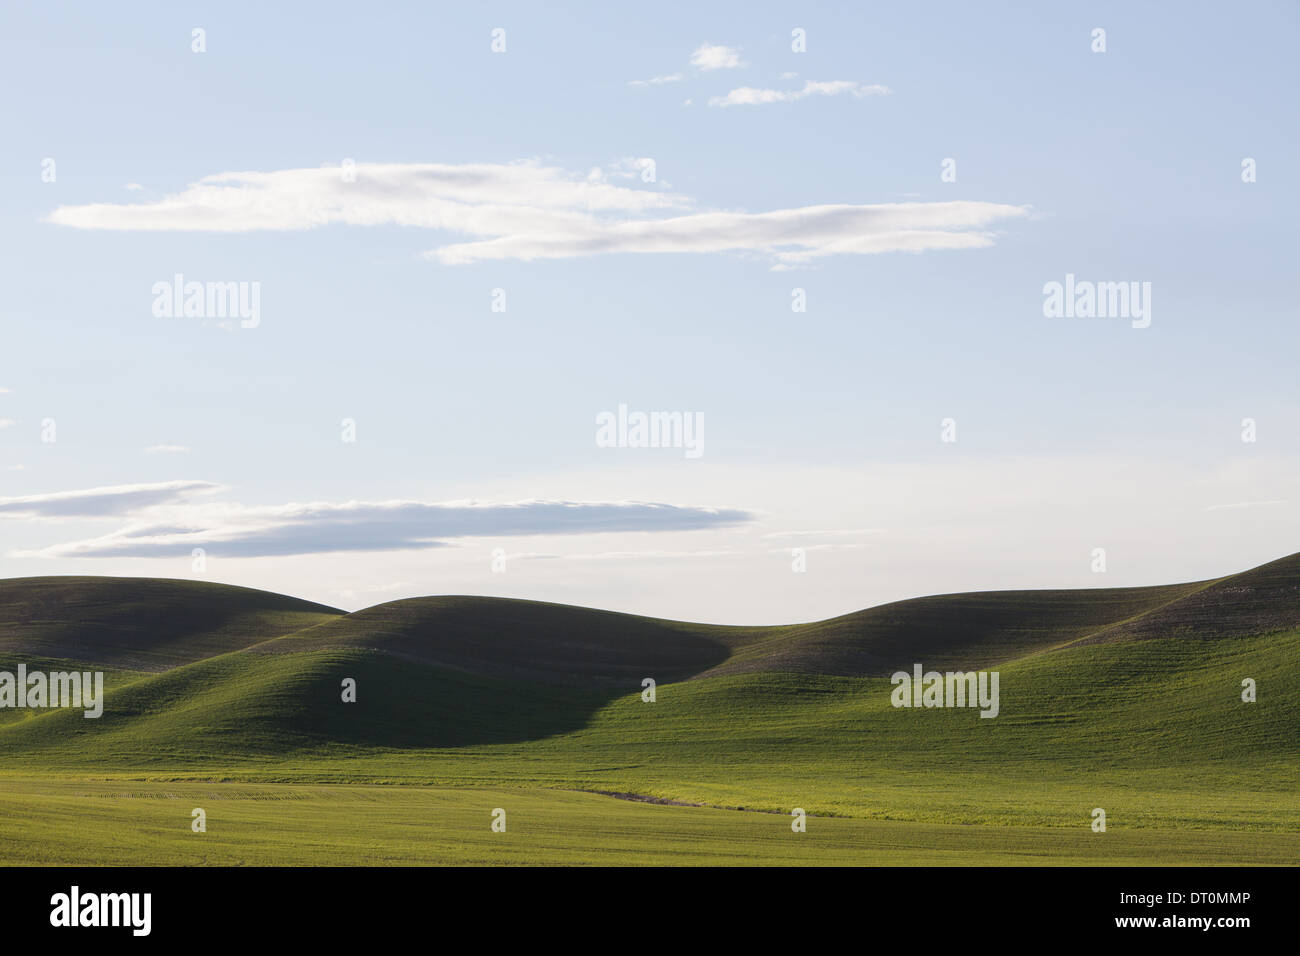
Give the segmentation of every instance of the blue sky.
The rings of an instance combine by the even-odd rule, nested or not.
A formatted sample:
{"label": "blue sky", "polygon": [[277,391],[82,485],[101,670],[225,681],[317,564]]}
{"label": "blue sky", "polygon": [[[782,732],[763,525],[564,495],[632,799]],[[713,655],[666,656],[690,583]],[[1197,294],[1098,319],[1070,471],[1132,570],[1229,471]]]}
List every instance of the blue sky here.
{"label": "blue sky", "polygon": [[[978,588],[1135,585],[1218,575],[1297,550],[1294,223],[1297,208],[1296,7],[1290,4],[991,4],[752,4],[365,6],[331,8],[228,4],[8,5],[0,51],[6,97],[0,235],[5,286],[0,391],[0,575],[88,573],[201,577],[281,590],[349,607],[425,592],[504,594],[714,621],[770,622],[816,618],[914,594]],[[260,325],[153,315],[153,286],[178,274],[197,281],[259,283]],[[1065,279],[1151,283],[1151,323],[1043,316],[1043,285]],[[678,448],[599,448],[595,417],[620,405],[702,417],[703,455],[688,460]],[[343,160],[358,164],[352,192],[339,186]],[[1257,182],[1242,182],[1242,159],[1256,160]],[[943,419],[955,419],[957,441],[940,442]],[[806,53],[791,50],[793,29],[806,30]],[[806,290],[807,311],[791,311],[794,288]],[[940,181],[944,159],[956,160],[956,181]],[[341,441],[342,420],[356,422],[356,442]]]}

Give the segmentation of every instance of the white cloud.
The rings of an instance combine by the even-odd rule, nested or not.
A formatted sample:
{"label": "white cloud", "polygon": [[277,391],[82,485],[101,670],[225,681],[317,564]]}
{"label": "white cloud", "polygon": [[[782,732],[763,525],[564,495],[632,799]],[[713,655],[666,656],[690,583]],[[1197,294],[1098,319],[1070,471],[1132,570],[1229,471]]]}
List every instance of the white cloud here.
{"label": "white cloud", "polygon": [[710,97],[709,106],[726,107],[740,105],[759,105],[795,101],[816,95],[823,96],[834,96],[842,94],[849,94],[856,98],[881,95],[889,95],[892,91],[887,87],[879,84],[867,85],[854,81],[817,81],[807,80],[802,88],[795,90],[782,90],[748,87],[742,87],[732,90],[724,96]]}
{"label": "white cloud", "polygon": [[[58,207],[48,218],[54,223],[84,229],[236,232],[262,230],[301,230],[335,224],[360,226],[400,225],[469,235],[472,240],[439,246],[423,255],[447,266],[494,260],[568,258],[614,253],[758,253],[785,267],[827,255],[980,248],[993,244],[993,224],[1028,215],[1028,207],[973,201],[863,205],[827,204],[755,213],[719,211],[687,212],[694,200],[662,188],[636,188],[607,181],[606,175],[574,174],[531,161],[504,165],[358,165],[356,182],[344,182],[337,169],[316,168],[217,174],[155,202]],[[613,176],[629,172],[615,163]]]}
{"label": "white cloud", "polygon": [[8,387],[0,387],[0,394],[9,394],[11,391]]}
{"label": "white cloud", "polygon": [[151,202],[95,204],[57,207],[48,218],[51,223],[83,229],[236,232],[260,230],[301,230],[333,225],[393,225],[491,235],[502,228],[527,229],[549,224],[553,220],[597,213],[638,213],[680,207],[685,200],[659,191],[631,189],[588,180],[534,161],[504,164],[357,164],[355,182],[346,182],[338,168],[322,167],[260,172],[225,172],[203,178],[179,192]]}
{"label": "white cloud", "polygon": [[16,424],[16,420],[5,418],[0,418],[0,428],[4,428],[11,427]]}
{"label": "white cloud", "polygon": [[740,58],[738,49],[722,45],[711,45],[706,42],[699,47],[691,54],[690,61],[691,65],[705,71],[740,68],[746,65]]}
{"label": "white cloud", "polygon": [[647,80],[635,80],[629,81],[629,85],[641,87],[652,85],[660,85],[678,82],[683,79],[682,74],[678,73],[671,74],[653,77]]}
{"label": "white cloud", "polygon": [[779,266],[791,266],[829,255],[982,248],[993,244],[994,234],[986,228],[999,221],[1028,215],[1027,207],[978,202],[814,206],[760,213],[711,212],[654,220],[588,221],[546,234],[519,233],[482,241],[443,246],[425,255],[448,266],[489,260],[565,258],[614,253],[714,253],[734,251],[754,252],[770,256]]}
{"label": "white cloud", "polygon": [[[689,62],[691,66],[703,71],[710,71],[722,69],[732,69],[747,66],[740,58],[738,49],[722,45],[713,45],[705,43],[692,52]],[[677,72],[652,77],[646,80],[629,80],[629,85],[640,87],[662,85],[680,82],[685,78],[682,73]]]}

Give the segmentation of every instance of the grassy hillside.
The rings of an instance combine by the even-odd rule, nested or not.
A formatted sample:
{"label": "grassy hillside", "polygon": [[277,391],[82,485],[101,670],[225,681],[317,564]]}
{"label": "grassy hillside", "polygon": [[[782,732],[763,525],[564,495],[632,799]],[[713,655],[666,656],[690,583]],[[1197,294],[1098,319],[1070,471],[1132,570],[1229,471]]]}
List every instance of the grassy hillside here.
{"label": "grassy hillside", "polygon": [[727,660],[730,642],[754,630],[675,622],[613,612],[539,602],[483,597],[433,597],[394,601],[351,614],[252,648],[258,654],[293,654],[326,649],[361,649],[386,653],[411,661],[496,677],[585,687],[638,684],[642,677],[656,675],[664,681],[679,680]]}
{"label": "grassy hillside", "polygon": [[[318,755],[355,758],[370,748],[405,750],[536,739],[582,728],[607,697],[600,694],[527,682],[498,681],[362,650],[341,650],[282,655],[236,653],[111,685],[103,717],[88,721],[76,710],[53,711],[9,729],[0,739],[0,753],[15,764],[26,761],[49,767],[69,762],[116,767],[201,767],[214,760],[258,764],[310,750]],[[354,705],[341,702],[341,682],[345,677],[357,681],[358,699]]]}
{"label": "grassy hillside", "polygon": [[1218,639],[1282,632],[1300,627],[1300,555],[1292,555],[1251,570],[1196,587],[1182,599],[1165,604],[1147,613],[1103,629],[1083,639],[1084,643],[1180,637],[1191,639]]}
{"label": "grassy hillside", "polygon": [[1203,583],[1159,587],[995,592],[943,595],[896,602],[820,622],[770,629],[739,645],[731,658],[713,671],[719,673],[761,670],[858,676],[885,675],[919,662],[945,668],[974,668],[987,667],[1071,642],[1111,625],[1138,616],[1194,593]]}
{"label": "grassy hillside", "polygon": [[0,657],[17,655],[70,660],[128,670],[157,671],[234,650],[341,615],[339,610],[273,593],[213,583],[164,579],[67,576],[0,580]]}
{"label": "grassy hillside", "polygon": [[[115,768],[153,775],[315,782],[346,780],[417,784],[522,785],[638,793],[691,802],[776,810],[795,804],[817,813],[945,822],[1050,824],[1071,818],[1070,799],[1097,801],[1101,791],[1119,794],[1128,825],[1153,825],[1180,792],[1189,803],[1179,814],[1187,826],[1300,827],[1294,788],[1300,757],[1300,692],[1288,676],[1300,669],[1300,632],[1221,645],[1207,657],[1176,641],[1082,647],[1001,666],[1001,715],[989,721],[973,710],[906,710],[890,707],[888,680],[753,672],[664,685],[650,704],[633,691],[611,698],[569,688],[489,679],[358,651],[273,656],[233,654],[142,679],[114,692],[103,718],[89,722],[73,712],[52,713],[0,731],[0,757],[10,770]],[[1241,676],[1253,676],[1262,690],[1259,704],[1239,700]],[[358,679],[358,703],[342,704],[337,688],[344,675]]]}
{"label": "grassy hillside", "polygon": [[582,686],[629,686],[647,675],[666,682],[707,674],[767,671],[852,676],[884,675],[919,660],[941,666],[982,667],[1069,643],[1186,598],[1212,582],[1157,587],[1050,591],[1014,591],[944,595],[897,602],[820,622],[773,627],[729,627],[679,622],[556,604],[484,597],[431,597],[388,602],[255,646],[255,653],[295,653],[318,649],[365,648],[411,660],[490,676]]}
{"label": "grassy hillside", "polygon": [[[180,781],[238,781],[276,788],[280,798],[226,805],[236,817],[270,828],[289,826],[299,800],[330,804],[336,786],[340,808],[390,792],[395,807],[408,786],[439,789],[455,814],[481,814],[480,800],[513,800],[556,825],[536,851],[552,862],[595,861],[615,845],[582,847],[583,822],[557,823],[566,807],[618,826],[637,819],[671,843],[703,814],[730,811],[766,850],[731,847],[701,836],[714,861],[768,852],[767,862],[800,862],[804,857],[772,836],[790,828],[778,817],[797,805],[819,818],[857,821],[840,834],[845,841],[884,839],[886,825],[920,827],[902,842],[954,839],[952,862],[1046,861],[1059,851],[1105,863],[1140,853],[1141,843],[1081,844],[1050,833],[1088,830],[1092,807],[1106,808],[1112,831],[1145,831],[1164,859],[1209,862],[1284,857],[1300,848],[1300,683],[1300,622],[1293,622],[1300,564],[1295,557],[1213,581],[1167,587],[947,595],[902,602],[815,624],[765,628],[725,628],[530,602],[475,598],[430,598],[393,602],[349,615],[241,589],[242,608],[212,627],[172,606],[170,620],[190,622],[189,637],[161,639],[148,627],[93,601],[95,641],[79,640],[70,620],[59,648],[127,662],[176,660],[166,671],[113,670],[103,718],[88,721],[73,711],[44,712],[0,723],[0,795],[14,787],[13,810],[40,828],[39,791],[67,800],[73,782],[134,780],[142,795],[166,793]],[[919,661],[929,669],[993,667],[1000,672],[1000,715],[983,720],[976,709],[898,709],[890,706],[889,672]],[[525,860],[501,847],[444,834],[403,859]],[[155,804],[108,802],[83,787],[83,798],[112,821]],[[659,807],[570,791],[633,794],[704,807]],[[957,826],[1000,829],[1005,839],[952,837]],[[225,842],[215,860],[267,861]],[[1249,676],[1259,686],[1257,703],[1241,702],[1241,681]],[[343,678],[357,681],[357,703],[339,699]],[[657,680],[657,701],[641,700],[641,678]],[[171,582],[149,582],[183,605]],[[168,833],[167,858],[185,858]],[[828,849],[825,863],[853,858]]]}

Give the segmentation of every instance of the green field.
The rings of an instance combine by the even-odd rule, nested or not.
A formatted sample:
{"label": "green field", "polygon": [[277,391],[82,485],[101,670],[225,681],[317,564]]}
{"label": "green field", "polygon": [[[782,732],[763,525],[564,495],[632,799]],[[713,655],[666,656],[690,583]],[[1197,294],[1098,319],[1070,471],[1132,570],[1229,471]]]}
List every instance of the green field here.
{"label": "green field", "polygon": [[[103,670],[108,690],[103,717],[88,721],[79,710],[0,710],[0,863],[13,864],[739,863],[744,864],[1295,864],[1300,855],[1300,555],[1214,581],[1164,587],[946,595],[895,603],[824,622],[768,628],[725,628],[504,599],[447,597],[399,601],[350,614],[263,592],[195,582],[59,577],[0,581],[0,669]],[[991,720],[968,708],[894,708],[889,675],[920,661],[927,670],[992,669],[1000,673],[1000,714]],[[791,809],[808,813],[807,833],[791,832]],[[195,806],[207,813],[207,833],[189,829]],[[1258,702],[1240,700],[1244,677],[1257,682]],[[643,677],[658,681],[654,703],[640,699]],[[356,680],[357,702],[340,700],[343,678]],[[490,829],[495,808],[506,810],[506,833]],[[1096,807],[1106,809],[1106,833],[1090,828]]]}

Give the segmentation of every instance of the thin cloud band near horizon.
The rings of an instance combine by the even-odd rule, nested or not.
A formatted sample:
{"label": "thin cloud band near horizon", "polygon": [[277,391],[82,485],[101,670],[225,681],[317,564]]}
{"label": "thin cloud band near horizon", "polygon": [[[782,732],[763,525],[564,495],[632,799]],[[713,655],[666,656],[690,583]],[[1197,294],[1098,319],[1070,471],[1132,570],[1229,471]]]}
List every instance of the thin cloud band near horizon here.
{"label": "thin cloud band near horizon", "polygon": [[456,539],[636,532],[660,533],[732,527],[752,521],[755,516],[746,510],[640,501],[578,501],[537,499],[503,502],[398,500],[294,503],[254,506],[225,502],[194,503],[191,497],[224,489],[210,482],[175,481],[0,499],[0,518],[60,520],[116,518],[128,522],[108,534],[30,550],[11,551],[9,556],[50,558],[171,557],[201,548],[230,557],[258,557],[439,548]]}

